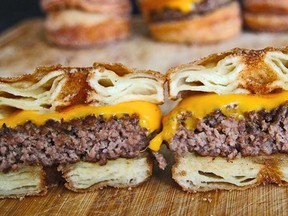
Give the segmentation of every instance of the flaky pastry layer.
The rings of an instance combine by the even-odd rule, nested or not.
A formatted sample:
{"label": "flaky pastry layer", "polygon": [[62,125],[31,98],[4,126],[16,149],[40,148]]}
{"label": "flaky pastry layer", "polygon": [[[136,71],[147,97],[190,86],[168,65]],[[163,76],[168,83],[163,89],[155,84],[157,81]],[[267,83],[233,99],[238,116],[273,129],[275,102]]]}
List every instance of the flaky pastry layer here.
{"label": "flaky pastry layer", "polygon": [[202,192],[214,190],[243,190],[254,187],[261,184],[272,183],[282,186],[288,185],[288,156],[283,154],[267,156],[243,157],[229,161],[225,158],[217,157],[216,158],[210,157],[204,157],[198,156],[192,153],[187,153],[185,154],[176,156],[176,163],[173,167],[172,174],[173,179],[181,186],[184,191],[193,192]]}
{"label": "flaky pastry layer", "polygon": [[120,64],[116,64],[96,63],[93,67],[83,68],[73,68],[58,66],[39,68],[32,74],[14,78],[0,78],[0,119],[9,116],[15,109],[26,110],[33,110],[43,112],[51,112],[69,106],[79,104],[87,104],[93,106],[104,106],[113,105],[124,102],[135,101],[144,101],[159,104],[164,103],[164,92],[163,88],[165,79],[160,73],[152,71],[143,71],[130,69]]}
{"label": "flaky pastry layer", "polygon": [[97,163],[79,162],[74,164],[64,165],[59,166],[58,170],[62,172],[64,177],[67,182],[65,186],[69,189],[76,192],[82,192],[93,191],[108,186],[117,188],[134,187],[142,183],[149,178],[152,174],[152,163],[148,155],[145,154],[136,158],[127,159],[123,158],[119,158],[115,160],[109,160],[107,164],[103,166],[101,166]]}
{"label": "flaky pastry layer", "polygon": [[42,167],[37,165],[33,166],[25,166],[17,170],[6,173],[0,172],[0,198],[21,198],[27,196],[41,196],[46,194],[47,190],[45,183],[45,173]]}
{"label": "flaky pastry layer", "polygon": [[171,99],[175,99],[181,96],[181,93],[187,92],[211,92],[219,94],[249,94],[253,93],[258,94],[268,94],[276,90],[288,90],[288,70],[287,66],[288,60],[288,48],[273,48],[269,47],[262,50],[250,50],[237,48],[226,52],[212,55],[194,62],[170,69],[167,75],[169,91],[169,96]]}

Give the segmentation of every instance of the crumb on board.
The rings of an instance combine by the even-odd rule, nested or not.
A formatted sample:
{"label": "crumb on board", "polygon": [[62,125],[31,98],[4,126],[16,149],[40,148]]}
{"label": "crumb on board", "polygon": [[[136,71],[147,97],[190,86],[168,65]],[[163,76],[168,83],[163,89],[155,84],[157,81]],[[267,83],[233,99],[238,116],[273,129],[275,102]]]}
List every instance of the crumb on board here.
{"label": "crumb on board", "polygon": [[209,193],[207,199],[205,196],[202,200],[205,202],[207,202],[211,203],[212,202],[211,193],[210,195]]}

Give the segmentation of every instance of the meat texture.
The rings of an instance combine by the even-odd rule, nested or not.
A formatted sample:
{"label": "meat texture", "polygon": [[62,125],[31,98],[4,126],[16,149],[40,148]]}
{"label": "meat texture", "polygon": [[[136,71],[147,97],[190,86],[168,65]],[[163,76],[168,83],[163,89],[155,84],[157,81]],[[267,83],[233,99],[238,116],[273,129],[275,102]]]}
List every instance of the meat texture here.
{"label": "meat texture", "polygon": [[8,172],[11,169],[16,169],[22,165],[31,165],[40,164],[44,166],[48,166],[79,162],[77,161],[97,162],[101,165],[105,165],[108,159],[116,159],[120,157],[127,158],[137,157],[140,153],[140,151],[144,149],[148,146],[150,137],[147,137],[147,129],[143,128],[139,125],[139,116],[135,114],[131,116],[125,115],[120,118],[112,117],[107,120],[100,116],[95,117],[91,115],[81,119],[75,119],[69,122],[65,122],[50,120],[40,127],[30,122],[28,122],[15,128],[10,128],[4,125],[0,130],[0,171]]}
{"label": "meat texture", "polygon": [[268,112],[264,110],[245,113],[243,119],[238,120],[234,117],[227,117],[219,110],[217,110],[205,118],[198,121],[196,129],[192,131],[185,128],[185,119],[189,118],[192,115],[188,113],[181,115],[179,121],[182,122],[172,140],[170,147],[171,150],[176,152],[179,154],[187,152],[195,152],[201,156],[205,156],[218,157],[216,156],[226,157],[230,159],[243,156],[249,156],[270,155],[276,153],[288,153],[288,102]]}

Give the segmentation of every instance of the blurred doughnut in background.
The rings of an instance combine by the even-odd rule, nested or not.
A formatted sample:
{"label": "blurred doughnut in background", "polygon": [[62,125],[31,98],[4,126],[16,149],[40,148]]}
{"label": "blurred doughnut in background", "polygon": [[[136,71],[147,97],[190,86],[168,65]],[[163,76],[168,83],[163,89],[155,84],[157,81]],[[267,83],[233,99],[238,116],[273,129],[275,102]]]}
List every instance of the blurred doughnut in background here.
{"label": "blurred doughnut in background", "polygon": [[41,5],[43,9],[47,14],[45,25],[47,39],[51,42],[61,46],[78,47],[89,46],[89,45],[105,43],[111,41],[127,38],[129,36],[130,32],[131,5],[129,0],[76,0],[42,0]]}
{"label": "blurred doughnut in background", "polygon": [[249,28],[253,30],[262,31],[283,31],[288,30],[288,0],[280,0],[276,1],[272,0],[244,0],[244,19],[245,25]]}

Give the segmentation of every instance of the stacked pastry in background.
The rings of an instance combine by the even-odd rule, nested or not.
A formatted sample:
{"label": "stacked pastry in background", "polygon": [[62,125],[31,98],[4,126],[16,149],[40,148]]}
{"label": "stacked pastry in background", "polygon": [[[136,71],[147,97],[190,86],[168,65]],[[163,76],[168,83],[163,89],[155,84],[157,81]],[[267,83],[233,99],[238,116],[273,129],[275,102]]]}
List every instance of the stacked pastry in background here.
{"label": "stacked pastry in background", "polygon": [[219,41],[227,39],[239,34],[241,31],[241,10],[238,2],[234,0],[156,0],[142,0],[141,2],[142,12],[149,26],[152,35],[155,39],[163,41],[172,42],[197,43],[197,44],[218,42]]}
{"label": "stacked pastry in background", "polygon": [[245,10],[244,13],[244,17],[245,25],[251,29],[262,31],[281,31],[288,30],[288,0],[280,0],[276,1],[270,0],[244,0],[244,6]]}
{"label": "stacked pastry in background", "polygon": [[48,13],[45,25],[46,33],[49,41],[62,46],[79,47],[108,42],[113,40],[126,38],[130,33],[130,20],[131,6],[129,0],[42,0],[41,3],[42,8]]}

